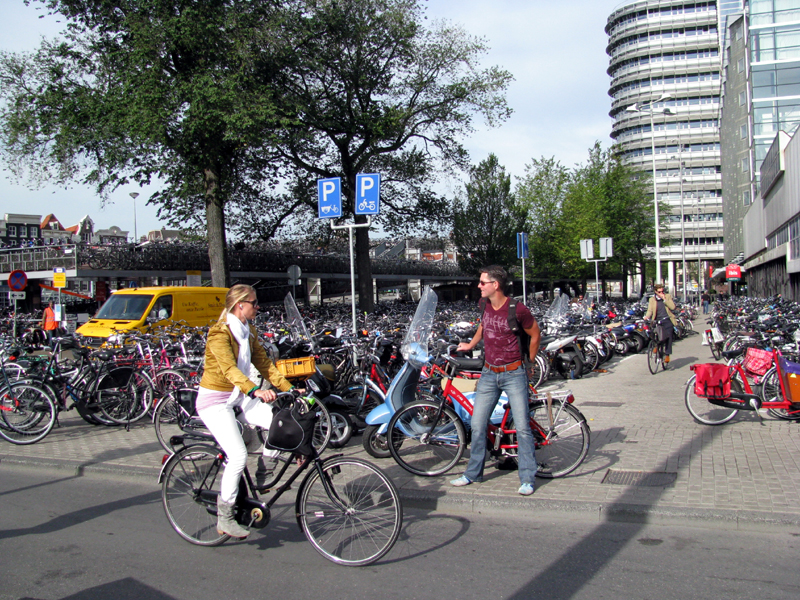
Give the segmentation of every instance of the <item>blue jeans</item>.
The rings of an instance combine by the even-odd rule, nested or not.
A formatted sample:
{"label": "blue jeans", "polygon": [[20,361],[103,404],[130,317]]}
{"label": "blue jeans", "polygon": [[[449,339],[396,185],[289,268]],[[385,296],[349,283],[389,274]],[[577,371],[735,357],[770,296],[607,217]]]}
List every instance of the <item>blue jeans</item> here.
{"label": "blue jeans", "polygon": [[530,429],[530,417],[528,407],[528,383],[525,368],[519,368],[513,371],[501,373],[494,373],[488,367],[484,367],[477,385],[471,422],[472,431],[470,457],[464,476],[471,481],[476,482],[482,481],[485,460],[488,422],[502,392],[508,396],[514,423],[517,431],[519,476],[522,484],[534,484],[534,478],[538,468],[536,463],[533,436]]}
{"label": "blue jeans", "polygon": [[709,308],[709,302],[707,301],[703,301],[702,304],[703,310],[703,314],[708,314]]}

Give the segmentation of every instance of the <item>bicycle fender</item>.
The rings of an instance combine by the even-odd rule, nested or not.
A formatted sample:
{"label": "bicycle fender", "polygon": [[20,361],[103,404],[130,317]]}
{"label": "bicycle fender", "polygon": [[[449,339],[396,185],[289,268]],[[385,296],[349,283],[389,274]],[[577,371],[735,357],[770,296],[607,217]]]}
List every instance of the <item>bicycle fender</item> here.
{"label": "bicycle fender", "polygon": [[365,420],[368,425],[388,425],[389,422],[393,414],[385,403],[376,407],[366,416]]}

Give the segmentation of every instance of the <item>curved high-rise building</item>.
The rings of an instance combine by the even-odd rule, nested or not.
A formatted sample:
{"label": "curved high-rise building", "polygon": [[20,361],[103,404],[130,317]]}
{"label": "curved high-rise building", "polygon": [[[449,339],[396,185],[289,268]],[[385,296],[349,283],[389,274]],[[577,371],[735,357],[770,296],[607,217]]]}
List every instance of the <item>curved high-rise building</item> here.
{"label": "curved high-rise building", "polygon": [[[642,0],[624,3],[609,16],[607,23],[611,108],[610,115],[614,120],[611,134],[624,161],[652,176],[655,170],[655,189],[659,210],[669,212],[669,226],[661,229],[660,250],[662,278],[673,286],[679,282],[682,258],[687,261],[688,281],[699,278],[703,282],[708,271],[706,261],[723,259],[722,194],[719,123],[720,71],[720,11],[714,1]],[[683,214],[683,236],[681,229],[681,210]]]}

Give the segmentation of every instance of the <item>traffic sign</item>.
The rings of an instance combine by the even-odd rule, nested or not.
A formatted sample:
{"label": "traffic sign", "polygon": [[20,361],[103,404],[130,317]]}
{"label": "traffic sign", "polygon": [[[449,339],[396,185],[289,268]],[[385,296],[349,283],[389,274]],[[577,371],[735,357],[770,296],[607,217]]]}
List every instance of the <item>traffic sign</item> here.
{"label": "traffic sign", "polygon": [[24,300],[26,297],[26,292],[22,291],[12,291],[10,292],[9,293],[9,300]]}
{"label": "traffic sign", "polygon": [[287,272],[289,276],[289,285],[299,285],[300,279],[302,272],[301,268],[297,265],[292,265],[288,267]]}
{"label": "traffic sign", "polygon": [[354,213],[357,215],[378,215],[380,211],[380,173],[366,174],[356,174],[356,196]]}
{"label": "traffic sign", "polygon": [[341,187],[341,178],[322,179],[318,180],[318,217],[322,219],[329,218],[338,218],[342,216]]}
{"label": "traffic sign", "polygon": [[66,288],[66,273],[64,268],[57,267],[53,269],[53,287],[58,288]]}
{"label": "traffic sign", "polygon": [[517,254],[519,259],[528,259],[528,234],[524,232],[518,232],[517,235]]}
{"label": "traffic sign", "polygon": [[14,270],[9,274],[8,283],[9,288],[13,291],[20,291],[24,290],[27,284],[27,276],[25,272],[21,270]]}

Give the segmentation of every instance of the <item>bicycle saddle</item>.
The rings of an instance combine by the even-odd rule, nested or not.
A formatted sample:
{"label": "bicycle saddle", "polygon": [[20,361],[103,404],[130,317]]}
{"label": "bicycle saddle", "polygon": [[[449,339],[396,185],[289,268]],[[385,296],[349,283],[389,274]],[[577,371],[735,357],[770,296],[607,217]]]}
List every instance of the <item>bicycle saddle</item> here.
{"label": "bicycle saddle", "polygon": [[741,356],[744,352],[746,348],[742,348],[734,350],[722,351],[722,356],[727,360],[733,359]]}
{"label": "bicycle saddle", "polygon": [[484,358],[453,357],[454,362],[456,365],[458,370],[473,371],[479,371],[483,368],[484,362]]}

